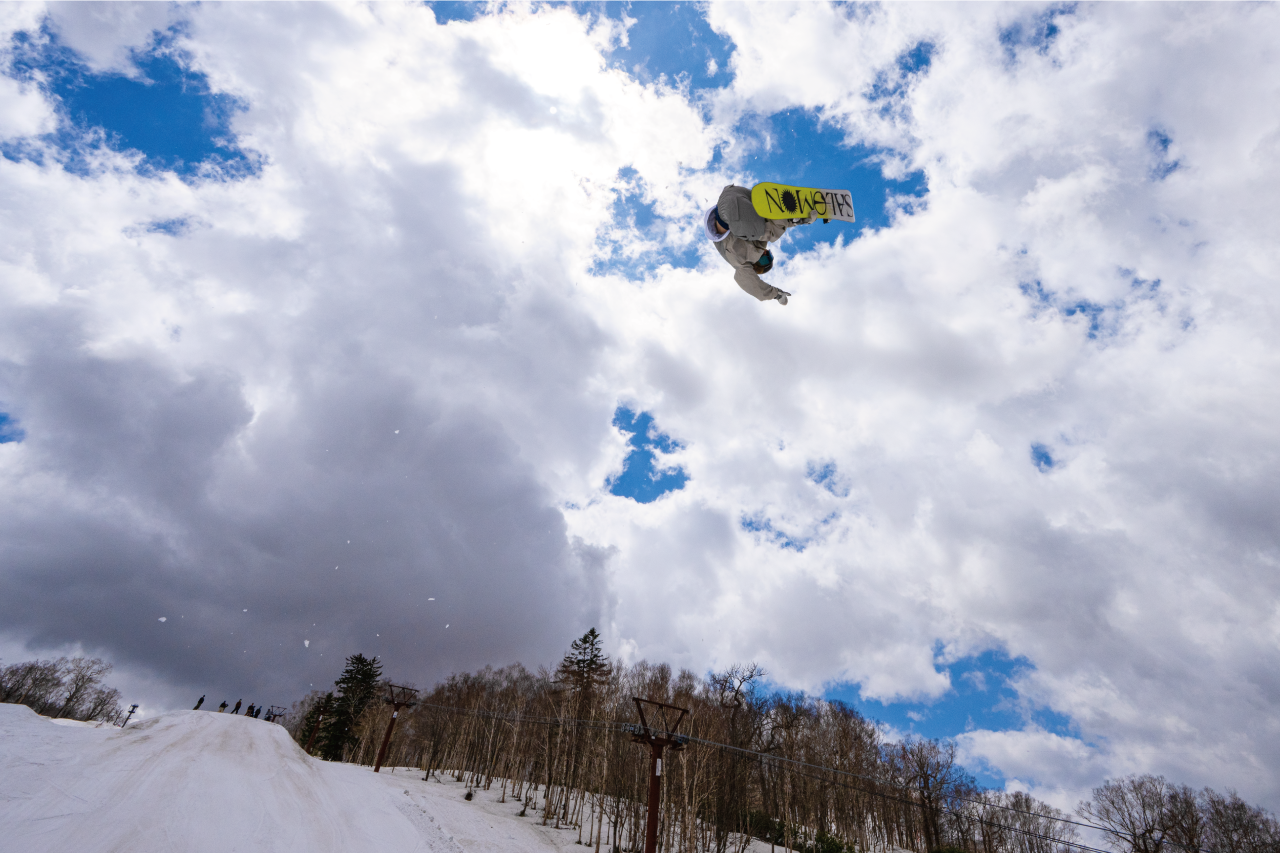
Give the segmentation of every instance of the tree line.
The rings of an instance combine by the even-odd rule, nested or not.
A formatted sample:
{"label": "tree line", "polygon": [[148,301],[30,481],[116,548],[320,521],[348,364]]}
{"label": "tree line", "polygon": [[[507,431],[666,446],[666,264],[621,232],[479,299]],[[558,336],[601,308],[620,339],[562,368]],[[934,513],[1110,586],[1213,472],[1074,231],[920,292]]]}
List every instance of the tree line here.
{"label": "tree line", "polygon": [[0,669],[0,702],[26,705],[38,714],[55,718],[65,718],[83,721],[103,721],[118,724],[125,718],[120,703],[121,694],[118,690],[104,685],[101,680],[112,670],[112,665],[98,658],[61,657],[54,660],[37,660],[12,664]]}
{"label": "tree line", "polygon": [[[627,726],[637,720],[633,696],[689,710],[679,732],[690,739],[686,748],[666,753],[658,842],[669,853],[742,853],[752,838],[801,853],[872,853],[897,849],[923,853],[1067,853],[1087,848],[1074,821],[1098,826],[1111,847],[1123,853],[1280,853],[1280,829],[1274,816],[1229,793],[1195,792],[1150,775],[1107,781],[1072,816],[1026,794],[985,789],[958,763],[954,742],[919,738],[888,742],[876,724],[845,703],[765,690],[763,670],[752,664],[705,676],[644,662],[625,667],[608,661],[594,628],[575,642],[556,669],[531,672],[520,665],[453,675],[422,694],[418,705],[401,714],[385,763],[453,777],[471,790],[498,787],[500,801],[512,800],[547,825],[576,830],[580,844],[614,853],[642,850],[647,803],[648,750],[634,743]],[[377,661],[353,655],[332,693],[314,693],[295,705],[286,723],[298,741],[326,759],[372,765],[390,717]]]}

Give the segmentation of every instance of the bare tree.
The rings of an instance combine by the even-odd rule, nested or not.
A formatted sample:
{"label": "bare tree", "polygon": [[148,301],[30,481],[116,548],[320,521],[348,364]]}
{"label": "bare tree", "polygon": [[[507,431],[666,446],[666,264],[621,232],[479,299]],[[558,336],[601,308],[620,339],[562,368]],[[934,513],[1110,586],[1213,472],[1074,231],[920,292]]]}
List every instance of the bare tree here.
{"label": "bare tree", "polygon": [[117,720],[121,714],[119,691],[101,685],[101,678],[113,668],[100,659],[62,657],[55,660],[31,661],[11,665],[0,671],[0,701],[26,705],[39,714],[83,720]]}
{"label": "bare tree", "polygon": [[1275,818],[1259,808],[1251,806],[1239,797],[1235,790],[1223,795],[1206,788],[1198,798],[1206,823],[1206,847],[1209,853],[1280,853],[1280,827]]}
{"label": "bare tree", "polygon": [[79,719],[119,723],[123,715],[123,711],[120,705],[121,694],[119,690],[102,686],[95,686],[85,699],[79,715]]}
{"label": "bare tree", "polygon": [[98,658],[88,659],[77,657],[70,661],[67,669],[62,703],[54,717],[77,716],[81,711],[81,704],[89,697],[104,675],[112,670],[112,665]]}
{"label": "bare tree", "polygon": [[1102,826],[1110,836],[1109,841],[1115,849],[1141,853],[1163,853],[1168,829],[1168,817],[1166,809],[1170,786],[1163,776],[1142,775],[1107,781],[1092,791],[1093,800],[1082,802],[1076,809],[1080,814]]}
{"label": "bare tree", "polygon": [[12,665],[4,670],[3,702],[24,704],[41,714],[47,713],[62,690],[64,673],[69,664],[68,659],[64,657],[51,661],[36,660]]}

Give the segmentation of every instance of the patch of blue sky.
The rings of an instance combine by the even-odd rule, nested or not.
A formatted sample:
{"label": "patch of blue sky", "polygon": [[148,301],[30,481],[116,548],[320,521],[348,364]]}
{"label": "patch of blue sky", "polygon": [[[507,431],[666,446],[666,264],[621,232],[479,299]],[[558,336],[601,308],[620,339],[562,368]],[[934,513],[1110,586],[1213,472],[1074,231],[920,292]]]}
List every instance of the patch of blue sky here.
{"label": "patch of blue sky", "polygon": [[7,413],[0,412],[0,443],[14,443],[23,441],[26,436],[25,430],[20,427],[15,419]]}
{"label": "patch of blue sky", "polygon": [[637,413],[626,407],[620,407],[615,411],[613,425],[624,433],[631,433],[628,442],[631,449],[624,461],[623,472],[605,482],[609,492],[618,496],[630,498],[640,503],[651,503],[668,492],[683,488],[689,478],[682,468],[659,467],[658,453],[668,454],[680,449],[682,445],[656,428],[652,415],[646,412]]}
{"label": "patch of blue sky", "polygon": [[783,549],[796,551],[798,553],[803,552],[809,543],[810,539],[792,537],[782,531],[776,529],[770,520],[760,515],[754,516],[743,516],[740,522],[741,529],[760,535],[763,540],[774,544]]}
{"label": "patch of blue sky", "polygon": [[[1097,340],[1112,337],[1118,332],[1121,311],[1124,307],[1123,300],[1109,306],[1086,299],[1080,299],[1068,302],[1060,299],[1056,292],[1046,289],[1039,280],[1031,282],[1020,282],[1019,287],[1022,292],[1033,304],[1033,311],[1038,312],[1047,308],[1057,311],[1066,318],[1080,317],[1088,320],[1087,335],[1090,340]],[[1153,295],[1159,285],[1158,279],[1151,288],[1151,282],[1134,277],[1131,285],[1143,296]]]}
{"label": "patch of blue sky", "polygon": [[837,465],[829,461],[822,463],[811,462],[807,464],[806,476],[810,480],[832,494],[838,497],[847,497],[850,492],[849,486],[840,478]]}
{"label": "patch of blue sky", "polygon": [[901,179],[887,179],[881,167],[887,152],[859,144],[847,145],[842,130],[813,111],[797,108],[766,116],[746,116],[738,126],[739,137],[752,149],[743,159],[742,166],[751,183],[767,181],[818,188],[850,190],[857,221],[853,224],[834,221],[792,229],[781,244],[790,253],[806,252],[819,243],[833,243],[841,233],[848,239],[864,229],[880,229],[890,225],[891,197],[898,196],[916,199],[926,196],[927,184],[923,172],[911,172]]}
{"label": "patch of blue sky", "polygon": [[1155,295],[1159,290],[1162,283],[1161,279],[1148,280],[1138,276],[1134,270],[1120,267],[1119,272],[1121,276],[1130,279],[1130,285],[1132,289],[1142,295]]}
{"label": "patch of blue sky", "polygon": [[[1034,664],[1025,657],[1010,657],[1002,651],[989,650],[951,663],[934,664],[938,671],[948,673],[952,689],[933,702],[884,702],[863,697],[859,685],[851,683],[833,685],[824,692],[824,698],[846,702],[867,717],[888,724],[904,734],[941,739],[950,738],[972,730],[1006,731],[1035,726],[1065,737],[1074,736],[1074,728],[1069,718],[1050,709],[1034,706],[1021,698],[1013,682],[1018,676],[1034,669]],[[1001,787],[1005,781],[994,769],[969,767],[980,783],[992,787]],[[940,659],[942,651],[940,646],[934,654]]]}
{"label": "patch of blue sky", "polygon": [[627,2],[600,3],[575,3],[573,7],[581,13],[602,10],[605,15],[616,20],[627,18],[635,20],[628,28],[627,44],[616,47],[610,55],[610,65],[623,70],[639,82],[648,84],[663,78],[671,85],[688,85],[691,91],[727,86],[733,77],[728,69],[733,42],[712,30],[700,5],[688,2],[635,3]]}
{"label": "patch of blue sky", "polygon": [[913,75],[926,72],[931,64],[936,47],[931,41],[920,41],[898,58],[897,65],[904,74]]}
{"label": "patch of blue sky", "polygon": [[1157,128],[1152,128],[1147,135],[1147,143],[1156,161],[1150,169],[1150,179],[1161,182],[1180,167],[1180,160],[1169,160],[1169,151],[1172,141],[1168,134]]}
{"label": "patch of blue sky", "polygon": [[[632,280],[642,280],[664,265],[683,268],[695,267],[699,261],[698,243],[673,246],[666,242],[666,230],[670,221],[657,216],[653,202],[645,200],[643,188],[637,183],[638,173],[631,167],[623,167],[618,174],[623,186],[617,191],[611,210],[612,228],[604,230],[598,238],[596,257],[590,270],[593,275],[618,274]],[[631,238],[639,237],[646,249],[638,255],[629,252],[627,242],[616,239],[617,229],[621,229]]]}
{"label": "patch of blue sky", "polygon": [[1107,308],[1100,304],[1086,300],[1080,300],[1063,308],[1062,313],[1069,318],[1079,315],[1087,318],[1089,322],[1088,335],[1089,339],[1096,339],[1103,330],[1103,318]]}
{"label": "patch of blue sky", "polygon": [[1057,21],[1063,16],[1075,14],[1077,3],[1064,3],[1055,5],[1033,14],[1026,15],[1000,31],[999,40],[1005,51],[1006,64],[1012,65],[1017,62],[1018,53],[1023,50],[1030,50],[1041,55],[1047,54],[1060,31]]}
{"label": "patch of blue sky", "polygon": [[1030,447],[1030,457],[1033,464],[1042,472],[1047,472],[1055,467],[1056,462],[1047,446],[1040,443],[1033,443]]}
{"label": "patch of blue sky", "polygon": [[901,99],[913,79],[926,73],[931,65],[936,48],[934,43],[927,41],[920,41],[898,56],[894,65],[879,72],[868,96],[868,100],[881,103],[881,113],[888,113],[896,107],[901,108]]}
{"label": "patch of blue sky", "polygon": [[163,220],[158,220],[148,223],[145,229],[147,233],[160,233],[172,236],[181,236],[189,231],[191,226],[189,221],[186,217]]}
{"label": "patch of blue sky", "polygon": [[1032,301],[1037,308],[1052,306],[1053,293],[1045,289],[1040,280],[1026,282],[1019,282],[1019,289],[1028,299]]}
{"label": "patch of blue sky", "polygon": [[[255,174],[260,168],[260,158],[239,148],[230,125],[233,116],[245,106],[229,95],[212,91],[204,74],[189,68],[186,58],[171,46],[176,29],[163,34],[147,50],[134,52],[132,58],[142,78],[132,79],[119,73],[93,73],[76,53],[60,43],[56,33],[46,28],[38,39],[23,31],[14,35],[11,73],[19,79],[36,80],[60,104],[59,130],[45,139],[64,153],[64,167],[79,173],[89,168],[87,154],[100,143],[120,152],[133,151],[142,155],[141,169],[173,171],[185,178],[200,176],[233,179]],[[12,159],[31,156],[31,146],[12,146],[3,153]]]}
{"label": "patch of blue sky", "polygon": [[443,0],[429,0],[426,4],[433,12],[438,23],[443,25],[453,21],[470,21],[487,10],[488,4],[484,2],[443,2]]}
{"label": "patch of blue sky", "polygon": [[816,522],[808,525],[804,534],[792,534],[780,529],[762,511],[751,515],[744,513],[738,522],[741,529],[757,535],[757,540],[765,542],[786,550],[790,550],[801,553],[814,541],[821,540],[825,533],[841,516],[840,512],[834,511]]}

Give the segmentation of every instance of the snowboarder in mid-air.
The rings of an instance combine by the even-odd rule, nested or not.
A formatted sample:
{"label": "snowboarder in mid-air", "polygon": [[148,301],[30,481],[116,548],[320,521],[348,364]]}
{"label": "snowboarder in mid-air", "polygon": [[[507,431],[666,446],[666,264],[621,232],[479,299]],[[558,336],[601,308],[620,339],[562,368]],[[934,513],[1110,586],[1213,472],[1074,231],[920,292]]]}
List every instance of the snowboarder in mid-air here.
{"label": "snowboarder in mid-air", "polygon": [[761,301],[774,300],[785,306],[791,294],[768,284],[759,277],[772,268],[773,258],[766,244],[778,241],[787,230],[795,225],[812,223],[819,216],[811,210],[807,218],[790,220],[767,219],[759,215],[753,206],[750,189],[730,184],[722,192],[716,205],[707,210],[704,216],[705,231],[722,257],[735,269],[734,279],[741,289]]}

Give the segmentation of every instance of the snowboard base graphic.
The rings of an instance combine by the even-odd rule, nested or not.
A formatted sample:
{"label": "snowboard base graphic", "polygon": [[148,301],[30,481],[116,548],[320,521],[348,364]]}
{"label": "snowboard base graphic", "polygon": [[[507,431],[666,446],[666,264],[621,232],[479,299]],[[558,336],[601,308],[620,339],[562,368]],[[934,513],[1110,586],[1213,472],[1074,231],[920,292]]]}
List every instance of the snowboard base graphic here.
{"label": "snowboard base graphic", "polygon": [[768,182],[763,182],[754,186],[751,191],[752,204],[756,212],[762,217],[768,219],[787,219],[806,218],[812,210],[823,220],[835,219],[848,222],[855,222],[851,194],[848,190],[808,188]]}

